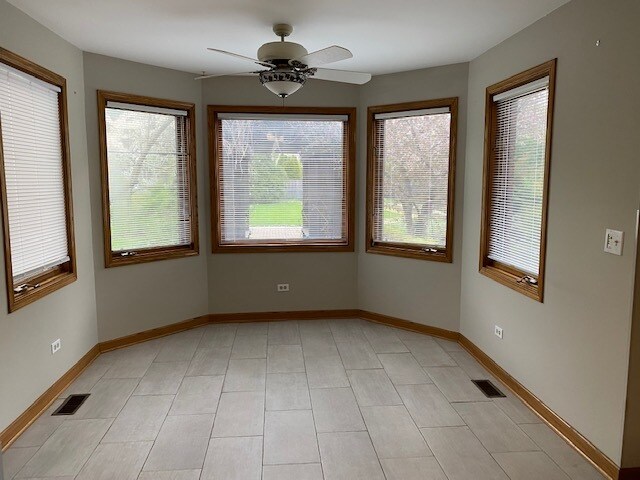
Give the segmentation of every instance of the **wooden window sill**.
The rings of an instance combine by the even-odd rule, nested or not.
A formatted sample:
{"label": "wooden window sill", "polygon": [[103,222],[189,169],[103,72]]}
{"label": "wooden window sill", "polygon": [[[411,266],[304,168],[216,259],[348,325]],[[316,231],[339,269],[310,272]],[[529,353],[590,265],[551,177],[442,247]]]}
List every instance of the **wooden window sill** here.
{"label": "wooden window sill", "polygon": [[408,258],[445,263],[452,263],[452,256],[450,250],[434,252],[428,252],[421,249],[391,244],[382,244],[379,243],[367,246],[366,251],[367,253],[371,253],[392,256]]}
{"label": "wooden window sill", "polygon": [[522,276],[511,273],[494,266],[485,265],[480,268],[479,272],[483,275],[513,290],[541,303],[543,302],[543,291],[541,285],[531,285],[522,281],[521,282]]}
{"label": "wooden window sill", "polygon": [[42,298],[76,281],[78,275],[74,272],[65,271],[40,281],[35,280],[28,283],[35,283],[40,285],[37,287],[21,293],[10,292],[9,312],[13,312]]}
{"label": "wooden window sill", "polygon": [[199,255],[199,248],[193,245],[188,246],[172,247],[165,247],[161,248],[135,251],[131,255],[123,256],[118,253],[110,253],[105,260],[105,266],[109,268],[113,267],[143,263],[195,256]]}
{"label": "wooden window sill", "polygon": [[218,243],[213,245],[213,253],[267,253],[300,252],[353,252],[354,248],[352,244],[340,242],[334,243],[268,243],[222,244]]}

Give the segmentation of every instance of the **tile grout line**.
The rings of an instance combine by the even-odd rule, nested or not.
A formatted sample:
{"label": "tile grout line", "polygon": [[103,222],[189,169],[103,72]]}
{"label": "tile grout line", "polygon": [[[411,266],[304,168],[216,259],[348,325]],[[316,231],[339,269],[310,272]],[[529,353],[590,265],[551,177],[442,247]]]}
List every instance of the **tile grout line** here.
{"label": "tile grout line", "polygon": [[[309,397],[309,401],[313,424],[314,431],[314,435],[316,440],[316,449],[318,453],[318,458],[323,478],[324,478],[324,469],[322,465],[322,458],[320,450],[317,426],[314,412],[313,408],[313,404],[311,396],[311,390],[308,384],[308,379],[305,372],[305,376],[307,386],[307,390]],[[305,365],[305,370],[306,372],[306,363]],[[303,363],[304,361],[304,355],[303,357]]]}
{"label": "tile grout line", "polygon": [[[262,480],[264,475],[265,457],[265,447],[266,427],[267,405],[267,383],[268,379],[267,375],[268,355],[268,331],[270,322],[268,322],[267,329],[267,335],[265,347],[264,377],[264,390],[263,413],[263,421],[262,438],[262,460],[260,470],[260,479]],[[234,342],[235,345],[235,339]]]}
{"label": "tile grout line", "polygon": [[[138,475],[139,477],[142,472],[151,452],[155,446],[156,441],[160,434],[173,405],[174,404],[177,393],[172,396],[173,397],[166,414],[165,415],[161,425],[154,439],[150,450],[145,461],[142,466],[141,470]],[[178,392],[184,380],[184,375],[177,390]],[[158,356],[160,352],[162,347],[160,347],[154,359]],[[167,337],[163,337],[161,344],[165,343],[163,339]],[[142,379],[140,379],[140,383]],[[188,371],[188,365],[187,368]],[[185,373],[186,375],[186,370]]]}
{"label": "tile grout line", "polygon": [[[401,401],[402,402],[402,406],[410,420],[416,429],[418,433],[422,439],[425,445],[435,459],[435,453],[431,449],[427,441],[422,434],[420,430],[413,417],[408,410],[407,406],[405,405],[404,400],[398,391],[396,386],[391,380],[385,370],[385,374],[389,380],[396,394]],[[424,370],[422,366],[413,355],[413,354],[403,341],[398,337],[401,343],[408,349],[410,354],[421,368]],[[425,372],[427,376],[429,375]],[[442,471],[444,472],[444,468]]]}
{"label": "tile grout line", "polygon": [[487,452],[489,456],[493,461],[499,467],[501,471],[503,471],[507,478],[511,478],[507,473],[497,461],[485,446],[480,439],[472,429],[467,425],[466,427],[471,434],[476,438],[482,448]]}
{"label": "tile grout line", "polygon": [[[77,473],[72,476],[75,478],[81,474],[86,465],[97,449],[102,443],[102,441],[111,427],[115,421],[114,417],[109,425],[109,426],[99,440],[94,448],[83,463],[81,467],[79,468]],[[62,423],[64,423],[68,420],[64,420],[66,421]]]}
{"label": "tile grout line", "polygon": [[[427,440],[424,436],[422,432],[415,422],[412,415],[409,412],[409,416],[418,430],[426,445],[435,460],[439,466],[441,470],[447,479],[450,479],[442,465],[433,451]],[[404,342],[402,338],[398,337],[400,342],[407,348],[408,352],[420,368],[425,374],[435,387],[442,395],[448,402],[448,400],[442,393],[426,370],[426,369],[417,359],[413,353],[409,348]],[[403,404],[407,410],[404,400],[400,395],[396,387],[396,391],[400,397]],[[396,386],[394,383],[394,389]]]}
{"label": "tile grout line", "polygon": [[[214,414],[214,420],[211,425],[211,428],[208,435],[207,442],[207,446],[205,450],[205,453],[202,460],[202,464],[200,468],[200,472],[198,476],[199,480],[202,476],[204,469],[204,467],[211,443],[214,423],[217,417],[217,408],[216,406],[216,411]],[[221,397],[222,392],[221,390],[220,395]],[[218,401],[218,406],[219,404],[219,399]],[[221,389],[222,391],[222,386]]]}
{"label": "tile grout line", "polygon": [[205,453],[205,457],[203,460],[203,465],[198,476],[199,480],[202,479],[207,458],[211,445],[213,438],[213,430],[218,419],[218,411],[224,390],[224,385],[225,385],[230,362],[231,360],[231,355],[237,334],[237,324],[234,330],[234,337],[229,348],[229,355],[225,369],[224,378],[220,389],[220,393],[212,427],[207,444],[207,449]]}
{"label": "tile grout line", "polygon": [[[426,367],[421,364],[415,356],[411,350],[405,343],[403,339],[399,339],[403,344],[409,351],[411,355],[420,367],[431,381],[434,386],[442,396],[449,404],[454,410],[452,403],[444,394],[440,388],[428,372]],[[429,445],[429,443],[422,433],[422,432],[416,423],[418,430],[423,438],[429,449],[432,453],[433,457],[436,461],[447,478],[449,478],[443,466]],[[471,430],[466,423],[466,421],[460,417],[465,424],[464,426],[471,431]],[[457,361],[452,357],[451,357],[454,362],[459,366]],[[438,428],[452,428],[450,427],[435,427]],[[484,445],[480,442],[482,447],[484,448]],[[432,426],[427,428],[433,428]],[[414,418],[410,415],[412,419]],[[415,419],[413,423],[415,424]],[[486,452],[491,454],[488,451]],[[404,405],[404,399],[403,402]],[[432,338],[434,337],[429,337]],[[434,367],[429,367],[432,368]],[[452,427],[455,428],[457,427]]]}
{"label": "tile grout line", "polygon": [[[391,382],[397,394],[401,400],[402,404],[421,437],[446,478],[449,479],[449,477],[427,441],[412,415],[408,412],[408,408],[406,406],[402,397],[397,390],[396,385],[392,382]],[[404,342],[402,338],[398,337],[399,341],[407,348],[409,354],[432,383],[436,388],[448,402],[448,400],[442,393],[428,373],[425,368],[417,359],[413,353],[409,348]]]}
{"label": "tile grout line", "polygon": [[151,446],[144,460],[136,478],[139,478],[142,474],[144,471],[144,467],[146,464],[150,455],[151,451],[152,451],[154,446],[155,446],[155,440],[154,440],[151,445]]}
{"label": "tile grout line", "polygon": [[319,444],[318,430],[315,415],[313,409],[313,402],[311,394],[311,389],[309,386],[306,363],[306,358],[304,354],[304,349],[302,341],[302,336],[299,330],[299,325],[298,328],[298,332],[300,339],[301,352],[307,385],[307,389],[309,394],[309,398],[314,426],[315,435],[316,441],[316,445],[318,452],[318,456],[321,472],[323,479],[325,478],[324,471],[324,466],[322,460],[322,456]]}
{"label": "tile grout line", "polygon": [[[369,439],[372,448],[375,455],[382,474],[385,479],[387,478],[386,474],[382,465],[381,460],[373,442],[372,438],[362,412],[361,407],[354,392],[353,392],[356,403],[361,418],[365,427],[365,430]],[[353,390],[353,385],[351,384],[351,380],[347,374],[346,376],[348,381],[350,385],[352,392]],[[344,371],[346,375],[346,369],[343,362],[340,356]],[[373,348],[367,337],[365,334],[365,338],[367,342]],[[364,334],[364,330],[362,333]],[[335,337],[334,342],[335,344]]]}
{"label": "tile grout line", "polygon": [[[229,369],[230,363],[232,359],[233,349],[237,335],[237,326],[236,324],[234,331],[233,339],[231,343],[229,358],[227,364],[227,366],[225,370],[225,377],[221,390],[221,397],[224,390],[224,388],[227,382],[228,371]],[[217,415],[215,421],[213,422],[217,421]]]}
{"label": "tile grout line", "polygon": [[[319,435],[316,423],[315,417],[312,413],[314,420],[314,427],[316,431],[316,439],[319,455],[321,470],[324,479],[325,478],[324,467],[322,460],[322,456],[319,444],[320,444],[319,439]],[[301,347],[303,356],[303,360],[305,367],[305,372],[307,371],[306,362],[306,357],[304,354],[304,349],[302,341],[302,335],[301,338]],[[311,397],[311,388],[309,388],[309,392],[310,400],[312,407],[312,411],[313,413],[313,403]],[[331,330],[330,325],[328,326],[335,344],[335,339]],[[307,378],[307,385],[308,383],[308,375]],[[345,374],[346,377],[346,371]],[[341,362],[342,364],[342,359]]]}
{"label": "tile grout line", "polygon": [[[218,398],[218,405],[216,405],[216,410],[214,413],[214,418],[212,423],[211,428],[208,434],[207,442],[207,446],[205,450],[205,454],[202,460],[202,464],[200,468],[200,472],[197,479],[201,478],[209,448],[211,442],[213,426],[217,417],[217,410],[220,402],[220,398],[222,394],[223,384],[220,387],[220,394]],[[190,367],[193,362],[196,353],[204,337],[205,330],[203,328],[203,332],[197,344],[187,369],[187,374]],[[185,375],[171,405],[168,412],[167,417],[165,417],[165,423],[170,413],[176,398],[184,381],[184,379],[188,377],[185,372]],[[212,377],[220,376],[218,375],[213,375]],[[225,373],[224,375],[226,379],[226,368]],[[154,440],[154,444],[152,447],[156,445]],[[228,367],[228,361],[227,363],[227,369]],[[223,382],[224,385],[224,379]]]}
{"label": "tile grout line", "polygon": [[[414,359],[424,372],[431,381],[431,382],[450,405],[454,403],[467,403],[465,402],[451,402],[448,398],[436,383],[429,373],[427,368],[448,368],[445,366],[433,366],[427,367],[422,365],[418,360],[413,353],[409,348],[404,342],[401,338],[400,340],[407,348]],[[454,362],[458,368],[461,368],[456,360],[452,357],[451,357]],[[468,377],[470,376],[464,372]],[[434,338],[433,336],[428,338]]]}
{"label": "tile grout line", "polygon": [[[543,449],[541,445],[540,445],[532,438],[527,435],[535,445],[539,447],[539,451],[543,453],[562,471],[565,475],[571,479],[573,479],[573,478],[569,472],[567,471],[553,458]],[[552,429],[552,433],[557,436],[558,434],[554,431]],[[602,475],[600,471],[598,471],[598,475]],[[548,425],[547,428],[549,428]]]}

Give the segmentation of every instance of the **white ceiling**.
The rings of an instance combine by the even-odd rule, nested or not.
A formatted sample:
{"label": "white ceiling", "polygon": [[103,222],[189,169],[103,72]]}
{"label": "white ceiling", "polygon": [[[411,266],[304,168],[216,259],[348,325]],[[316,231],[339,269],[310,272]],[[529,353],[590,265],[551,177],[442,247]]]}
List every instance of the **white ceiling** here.
{"label": "white ceiling", "polygon": [[257,49],[262,43],[277,40],[271,29],[273,23],[291,23],[295,28],[290,40],[303,44],[310,52],[334,44],[344,46],[353,52],[355,58],[330,65],[335,68],[381,74],[468,61],[559,7],[569,0],[54,0],[8,0],[14,5],[82,50],[139,62],[191,72],[232,73],[246,70],[246,63],[208,52],[205,47],[213,47],[255,57]]}

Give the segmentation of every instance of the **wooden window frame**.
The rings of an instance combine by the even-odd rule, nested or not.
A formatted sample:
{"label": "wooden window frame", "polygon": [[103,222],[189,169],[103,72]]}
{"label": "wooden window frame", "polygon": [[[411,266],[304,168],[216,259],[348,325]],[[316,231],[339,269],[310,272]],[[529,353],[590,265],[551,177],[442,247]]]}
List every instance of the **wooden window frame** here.
{"label": "wooden window frame", "polygon": [[[483,275],[528,297],[542,303],[544,298],[548,205],[549,185],[555,94],[555,85],[557,58],[515,75],[505,80],[490,86],[486,89],[485,112],[485,133],[483,187],[479,272]],[[497,105],[492,98],[499,94],[549,76],[549,89],[547,118],[545,156],[539,264],[539,271],[536,285],[523,280],[532,277],[528,273],[488,258],[489,237],[490,233],[489,229],[492,181],[491,173],[495,152],[495,142],[497,129],[496,120]]]}
{"label": "wooden window frame", "polygon": [[[191,103],[109,91],[97,90],[98,106],[99,143],[101,166],[102,202],[104,251],[105,268],[179,258],[199,255],[199,237],[197,199],[196,142],[195,104]],[[133,255],[123,256],[112,251],[111,242],[110,211],[106,124],[105,112],[108,101],[187,111],[187,147],[189,154],[189,164],[187,169],[189,176],[189,185],[191,244],[182,246],[155,247],[135,250]]]}
{"label": "wooden window frame", "polygon": [[[280,107],[246,106],[208,105],[208,123],[211,199],[211,225],[212,253],[259,253],[292,252],[354,252],[355,227],[356,149],[356,108],[328,107]],[[346,241],[327,241],[305,242],[296,241],[278,242],[266,241],[255,244],[222,244],[222,226],[220,220],[220,201],[219,168],[221,156],[221,146],[218,141],[218,134],[221,124],[217,115],[221,113],[290,114],[345,115],[349,118],[346,122],[347,131],[344,137],[346,141],[344,147],[346,160],[344,173],[346,190],[345,199],[347,203],[344,225],[346,232]]]}
{"label": "wooden window frame", "polygon": [[[447,98],[413,102],[374,106],[368,107],[367,142],[367,191],[366,214],[366,252],[370,253],[448,263],[453,263],[454,219],[455,190],[456,156],[458,113],[458,97]],[[374,240],[374,223],[373,219],[376,204],[377,174],[378,159],[376,155],[377,139],[375,128],[375,115],[381,113],[389,113],[405,111],[429,109],[448,107],[451,113],[448,182],[446,245],[445,249],[434,251],[425,251],[425,247],[415,244],[392,242],[378,242]]]}
{"label": "wooden window frame", "polygon": [[15,292],[16,284],[14,286],[11,254],[5,169],[2,142],[2,134],[0,129],[0,180],[3,226],[5,269],[7,288],[8,308],[9,314],[76,281],[77,274],[73,214],[71,173],[68,120],[66,79],[59,75],[18,55],[0,47],[0,62],[60,88],[58,99],[61,143],[63,182],[66,215],[65,219],[69,260],[62,264],[48,271],[29,279],[25,282],[35,286],[20,292]]}

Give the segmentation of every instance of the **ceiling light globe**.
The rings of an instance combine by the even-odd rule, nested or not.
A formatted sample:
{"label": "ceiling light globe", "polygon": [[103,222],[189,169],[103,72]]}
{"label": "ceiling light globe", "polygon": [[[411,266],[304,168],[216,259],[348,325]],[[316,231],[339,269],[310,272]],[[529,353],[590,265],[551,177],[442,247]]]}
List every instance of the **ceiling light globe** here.
{"label": "ceiling light globe", "polygon": [[282,98],[285,98],[299,90],[304,84],[306,80],[306,75],[297,72],[281,71],[269,71],[267,72],[262,72],[259,77],[262,84],[273,93]]}
{"label": "ceiling light globe", "polygon": [[281,81],[272,81],[274,82],[265,83],[264,86],[269,90],[280,97],[285,98],[294,93],[302,87],[302,84],[297,83],[293,82]]}

